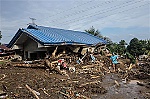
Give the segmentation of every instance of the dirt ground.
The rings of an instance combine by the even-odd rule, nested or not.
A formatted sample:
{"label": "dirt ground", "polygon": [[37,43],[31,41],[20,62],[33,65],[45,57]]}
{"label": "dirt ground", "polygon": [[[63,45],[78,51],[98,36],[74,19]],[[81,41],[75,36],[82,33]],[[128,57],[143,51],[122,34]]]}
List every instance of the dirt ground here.
{"label": "dirt ground", "polygon": [[[131,70],[133,71],[127,71],[109,72],[102,69],[98,71],[98,66],[96,67],[97,66],[92,67],[93,64],[87,65],[90,67],[91,65],[91,68],[81,68],[85,66],[79,65],[74,73],[67,70],[63,70],[63,75],[61,75],[54,71],[50,71],[50,70],[44,67],[42,68],[34,68],[28,67],[30,68],[22,67],[15,67],[10,64],[6,64],[0,65],[0,98],[5,99],[150,99],[150,62],[145,62],[141,61],[138,67],[133,69]],[[32,90],[32,91],[28,89],[29,86]],[[36,95],[33,94],[36,93]],[[31,92],[33,91],[34,93]]]}

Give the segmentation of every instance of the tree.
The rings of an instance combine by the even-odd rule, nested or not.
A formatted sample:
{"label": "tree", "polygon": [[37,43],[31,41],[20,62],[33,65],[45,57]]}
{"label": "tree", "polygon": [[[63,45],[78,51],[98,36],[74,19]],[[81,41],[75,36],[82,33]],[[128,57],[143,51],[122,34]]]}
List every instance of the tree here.
{"label": "tree", "polygon": [[124,46],[128,44],[124,41],[126,40],[121,40],[119,43],[119,44]]}
{"label": "tree", "polygon": [[130,59],[131,63],[135,64],[136,60],[135,57],[128,52],[126,52],[126,58]]}
{"label": "tree", "polygon": [[112,43],[111,39],[107,37],[103,37],[99,31],[100,30],[96,30],[93,26],[88,30],[86,30],[84,31],[93,35],[103,39],[106,40],[107,44],[111,44]]}
{"label": "tree", "polygon": [[98,37],[102,38],[104,37],[100,34],[99,30],[97,30],[92,26],[89,30],[85,30],[85,32],[86,32]]}
{"label": "tree", "polygon": [[121,40],[118,45],[118,54],[122,55],[125,54],[126,50],[126,45],[128,44],[124,41],[126,40]]}
{"label": "tree", "polygon": [[146,50],[145,53],[150,56],[150,40],[147,40]]}
{"label": "tree", "polygon": [[124,41],[126,40],[121,40],[118,45],[118,43],[113,43],[107,44],[107,46],[110,50],[111,52],[118,53],[120,55],[121,55],[125,54],[126,50],[126,47],[124,47],[128,44]]}
{"label": "tree", "polygon": [[111,52],[118,53],[118,44],[116,43],[110,43],[112,44],[107,44],[108,49],[109,48]]}
{"label": "tree", "polygon": [[141,40],[139,41],[142,45],[142,50],[144,54],[149,55],[150,55],[150,40]]}
{"label": "tree", "polygon": [[133,38],[130,42],[128,46],[127,45],[127,50],[130,54],[134,56],[138,56],[144,54],[142,50],[143,46],[143,45],[137,38]]}
{"label": "tree", "polygon": [[103,39],[107,41],[107,44],[112,44],[113,43],[110,38],[106,37],[103,37]]}

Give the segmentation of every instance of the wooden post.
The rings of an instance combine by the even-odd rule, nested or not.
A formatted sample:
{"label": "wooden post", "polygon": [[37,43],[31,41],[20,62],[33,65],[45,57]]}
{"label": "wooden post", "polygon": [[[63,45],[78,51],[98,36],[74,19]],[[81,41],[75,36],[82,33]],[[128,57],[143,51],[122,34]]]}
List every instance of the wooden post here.
{"label": "wooden post", "polygon": [[58,47],[58,45],[53,52],[52,54],[52,58],[55,58]]}

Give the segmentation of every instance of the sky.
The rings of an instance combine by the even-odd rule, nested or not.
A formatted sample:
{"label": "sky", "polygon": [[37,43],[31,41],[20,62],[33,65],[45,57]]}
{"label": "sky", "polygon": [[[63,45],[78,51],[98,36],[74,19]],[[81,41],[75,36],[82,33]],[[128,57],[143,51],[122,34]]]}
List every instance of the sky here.
{"label": "sky", "polygon": [[78,31],[84,31],[89,29],[93,26],[96,30],[99,30],[102,36],[105,36],[109,38],[114,42],[118,43],[119,41],[124,40],[128,43],[129,43],[131,39],[136,38],[140,40],[145,40],[150,39],[150,0],[0,0],[0,30],[2,34],[2,38],[0,41],[3,44],[8,44],[13,37],[15,35],[19,28],[25,28],[32,22],[31,18],[35,18],[34,23],[40,26],[43,26],[64,29]]}

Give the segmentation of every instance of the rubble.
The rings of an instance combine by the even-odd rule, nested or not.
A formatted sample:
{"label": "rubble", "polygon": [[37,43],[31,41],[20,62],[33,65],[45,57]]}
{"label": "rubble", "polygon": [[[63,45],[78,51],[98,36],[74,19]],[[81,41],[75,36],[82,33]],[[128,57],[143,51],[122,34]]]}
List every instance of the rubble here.
{"label": "rubble", "polygon": [[[139,83],[138,81],[137,85],[143,86],[147,86],[144,88],[149,88],[149,83],[150,63],[148,62],[140,63],[139,61],[139,65],[131,64],[129,64],[129,60],[127,59],[120,59],[120,63],[117,67],[118,71],[116,72],[112,72],[112,66],[111,62],[109,58],[109,54],[107,54],[107,50],[104,50],[103,55],[99,54],[92,54],[91,58],[91,54],[87,53],[83,55],[80,57],[75,54],[70,54],[70,55],[64,52],[56,55],[57,46],[52,55],[54,57],[44,59],[42,60],[37,60],[13,61],[7,61],[3,63],[5,64],[0,65],[0,84],[1,88],[0,90],[6,91],[8,96],[12,99],[28,99],[32,98],[41,99],[67,99],[65,98],[74,99],[95,99],[92,97],[97,97],[109,93],[110,88],[115,85],[118,89],[115,90],[117,90],[122,87],[122,81],[126,82],[124,83],[123,84],[127,84],[127,82],[133,79],[141,79],[145,81],[144,83]],[[106,85],[108,86],[104,86],[104,80],[107,76],[109,74],[112,76],[108,79],[112,79],[113,81],[108,80],[107,84]],[[96,50],[100,52],[100,49]],[[115,77],[117,74],[117,78]]]}
{"label": "rubble", "polygon": [[7,93],[1,90],[0,91],[0,99],[4,99],[7,98],[8,94],[7,96]]}

